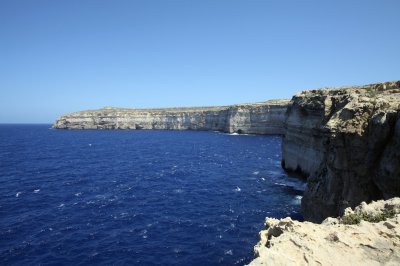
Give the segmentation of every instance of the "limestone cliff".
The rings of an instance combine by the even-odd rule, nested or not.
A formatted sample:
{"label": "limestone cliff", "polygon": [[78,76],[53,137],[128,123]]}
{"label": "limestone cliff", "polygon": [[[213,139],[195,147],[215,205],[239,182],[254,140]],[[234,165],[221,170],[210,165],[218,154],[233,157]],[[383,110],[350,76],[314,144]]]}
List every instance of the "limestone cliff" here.
{"label": "limestone cliff", "polygon": [[353,210],[347,208],[345,216],[338,218],[328,218],[321,224],[294,221],[289,218],[281,219],[266,218],[265,229],[260,232],[260,241],[254,248],[256,257],[249,265],[255,266],[260,265],[286,266],[291,265],[335,265],[339,266],[346,265],[400,265],[400,198],[394,198],[390,200],[374,202],[368,205],[364,203]]}
{"label": "limestone cliff", "polygon": [[261,103],[216,107],[175,108],[159,109],[132,109],[110,108],[78,112],[62,116],[54,123],[53,127],[60,129],[157,129],[180,130],[208,130],[254,134],[283,134],[283,123],[287,106],[289,101],[283,100],[276,100]]}
{"label": "limestone cliff", "polygon": [[308,186],[302,201],[302,210],[305,220],[320,221],[329,216],[337,216],[347,207],[353,207],[361,202],[400,196],[400,81],[375,84],[365,86],[315,90],[301,92],[293,97],[287,111],[285,124],[286,130],[282,148],[282,164],[285,169],[292,171],[297,171],[308,178]]}

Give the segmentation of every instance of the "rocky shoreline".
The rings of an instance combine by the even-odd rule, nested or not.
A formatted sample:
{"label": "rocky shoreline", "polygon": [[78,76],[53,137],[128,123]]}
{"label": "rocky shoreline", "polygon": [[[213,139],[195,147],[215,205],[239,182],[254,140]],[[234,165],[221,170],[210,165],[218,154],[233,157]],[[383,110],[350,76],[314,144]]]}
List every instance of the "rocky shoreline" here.
{"label": "rocky shoreline", "polygon": [[[288,171],[298,173],[307,179],[307,188],[302,201],[302,213],[307,222],[301,223],[288,218],[280,220],[266,218],[266,229],[260,233],[261,240],[255,248],[257,257],[250,265],[344,265],[352,263],[356,265],[400,265],[400,222],[399,213],[400,199],[389,199],[400,196],[400,81],[379,83],[363,86],[303,91],[294,96],[290,102],[283,100],[260,103],[219,107],[212,107],[157,109],[119,109],[111,108],[73,113],[59,118],[52,127],[62,129],[158,129],[181,130],[214,130],[228,132],[259,134],[283,134],[282,155],[282,167]],[[365,221],[365,213],[384,218],[379,221]],[[371,202],[378,200],[386,200],[368,206],[364,203],[353,212],[348,208],[354,208],[363,202]],[[357,224],[347,225],[342,220],[354,218]],[[390,218],[383,215],[388,210],[392,211]]]}

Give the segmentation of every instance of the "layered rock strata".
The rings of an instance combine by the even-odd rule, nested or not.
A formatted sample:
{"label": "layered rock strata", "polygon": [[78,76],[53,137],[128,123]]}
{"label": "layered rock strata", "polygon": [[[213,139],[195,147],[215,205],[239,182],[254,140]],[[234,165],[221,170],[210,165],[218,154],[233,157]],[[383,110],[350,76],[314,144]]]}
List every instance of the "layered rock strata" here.
{"label": "layered rock strata", "polygon": [[400,81],[375,84],[365,86],[315,90],[301,92],[293,97],[287,111],[285,123],[285,135],[282,147],[282,164],[285,169],[297,172],[308,178],[308,185],[302,201],[302,210],[305,220],[320,222],[326,217],[340,215],[346,207],[354,207],[361,202],[400,196]]}
{"label": "layered rock strata", "polygon": [[178,108],[156,109],[133,109],[107,108],[78,112],[62,116],[54,123],[53,127],[60,129],[160,129],[173,130],[207,130],[253,134],[283,134],[283,124],[287,107],[289,101],[283,100],[276,100],[260,103],[236,105],[232,106],[212,107]]}
{"label": "layered rock strata", "polygon": [[266,218],[265,229],[260,232],[260,241],[254,248],[256,257],[249,265],[262,265],[284,266],[293,265],[400,265],[400,198],[394,198],[390,200],[374,202],[368,205],[364,203],[353,210],[347,209],[344,217],[338,218],[328,218],[321,224],[294,221],[289,218],[281,219]]}

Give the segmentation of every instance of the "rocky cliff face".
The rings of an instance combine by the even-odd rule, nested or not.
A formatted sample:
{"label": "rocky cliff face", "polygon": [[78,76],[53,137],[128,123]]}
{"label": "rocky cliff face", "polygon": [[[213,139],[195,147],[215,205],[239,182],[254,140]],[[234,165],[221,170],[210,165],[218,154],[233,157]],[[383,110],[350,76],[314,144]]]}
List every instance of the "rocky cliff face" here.
{"label": "rocky cliff face", "polygon": [[400,196],[400,81],[382,83],[358,87],[304,91],[294,96],[286,114],[286,130],[282,148],[282,164],[285,169],[292,171],[297,171],[308,178],[308,186],[302,201],[302,211],[305,219],[318,222],[329,216],[337,216],[347,207],[353,207],[361,202]]}
{"label": "rocky cliff face", "polygon": [[338,218],[328,218],[321,224],[294,221],[289,218],[281,219],[266,218],[265,229],[260,232],[260,242],[254,247],[256,258],[248,265],[271,265],[275,266],[302,265],[400,265],[400,198],[395,198],[390,200],[374,202],[368,205],[364,203],[353,210],[347,208],[345,217]]}
{"label": "rocky cliff face", "polygon": [[260,103],[239,105],[220,107],[175,108],[163,109],[133,109],[105,108],[97,110],[77,112],[60,117],[53,125],[54,128],[63,129],[156,129],[179,130],[208,130],[254,134],[283,134],[283,123],[287,106],[289,101],[283,100],[277,100]]}

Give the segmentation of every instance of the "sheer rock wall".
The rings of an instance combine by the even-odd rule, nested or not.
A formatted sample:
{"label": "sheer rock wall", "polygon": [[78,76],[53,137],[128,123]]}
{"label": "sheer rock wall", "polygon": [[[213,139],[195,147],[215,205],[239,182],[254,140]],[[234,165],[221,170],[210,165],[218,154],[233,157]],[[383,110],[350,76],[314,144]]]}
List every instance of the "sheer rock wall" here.
{"label": "sheer rock wall", "polygon": [[307,178],[308,187],[302,200],[302,212],[305,219],[318,222],[329,216],[339,216],[346,207],[354,207],[362,202],[380,199],[386,199],[400,195],[400,81],[367,85],[367,86],[314,90],[301,92],[293,97],[287,111],[285,125],[285,135],[282,147],[282,165],[286,170],[298,172]]}
{"label": "sheer rock wall", "polygon": [[276,100],[260,103],[236,105],[232,106],[214,107],[178,108],[158,109],[135,109],[105,108],[97,110],[82,111],[62,116],[54,123],[53,127],[60,129],[129,129],[133,130],[138,129],[175,130],[207,130],[220,131],[232,133],[261,134],[283,134],[283,124],[287,107],[289,101],[283,100]]}

